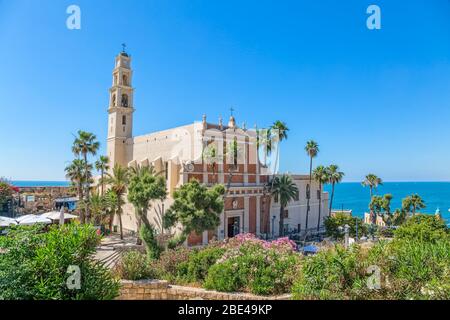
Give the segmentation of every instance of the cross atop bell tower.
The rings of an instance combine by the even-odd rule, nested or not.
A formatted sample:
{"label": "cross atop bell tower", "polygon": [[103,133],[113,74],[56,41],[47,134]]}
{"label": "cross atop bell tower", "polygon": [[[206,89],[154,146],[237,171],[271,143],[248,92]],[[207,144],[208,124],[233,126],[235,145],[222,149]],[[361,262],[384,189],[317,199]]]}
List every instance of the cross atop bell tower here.
{"label": "cross atop bell tower", "polygon": [[109,91],[110,95],[108,111],[108,126],[107,153],[110,159],[112,168],[117,163],[123,166],[127,166],[128,160],[126,157],[126,147],[127,139],[132,138],[132,130],[134,106],[133,96],[134,92],[132,85],[132,79],[131,58],[125,50],[126,45],[122,44],[123,50],[115,57],[115,67],[112,73],[113,77],[112,82],[112,86]]}

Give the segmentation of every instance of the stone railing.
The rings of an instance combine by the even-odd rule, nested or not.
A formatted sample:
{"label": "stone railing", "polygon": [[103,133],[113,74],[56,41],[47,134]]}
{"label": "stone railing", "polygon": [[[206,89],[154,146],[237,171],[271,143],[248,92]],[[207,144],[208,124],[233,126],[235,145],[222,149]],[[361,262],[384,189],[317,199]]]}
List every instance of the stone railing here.
{"label": "stone railing", "polygon": [[167,281],[161,280],[144,280],[134,281],[122,280],[120,294],[117,300],[291,300],[291,295],[289,294],[276,296],[261,296],[245,293],[227,293],[207,290],[199,288],[171,285]]}

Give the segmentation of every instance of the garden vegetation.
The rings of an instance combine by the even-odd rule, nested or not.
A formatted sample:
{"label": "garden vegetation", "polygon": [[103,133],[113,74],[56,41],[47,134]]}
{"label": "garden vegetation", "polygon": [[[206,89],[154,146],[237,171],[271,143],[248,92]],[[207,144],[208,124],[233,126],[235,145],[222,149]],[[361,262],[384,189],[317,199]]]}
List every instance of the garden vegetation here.
{"label": "garden vegetation", "polygon": [[180,246],[163,252],[158,259],[148,260],[145,254],[135,252],[129,253],[117,269],[120,276],[126,279],[138,279],[137,272],[130,276],[130,259],[135,260],[131,265],[142,264],[141,270],[147,270],[152,277],[166,280],[174,284],[195,286],[225,292],[245,292],[261,295],[273,295],[291,293],[295,299],[450,299],[450,237],[448,228],[440,217],[428,215],[416,215],[394,231],[394,238],[390,240],[381,240],[375,243],[355,244],[346,249],[340,243],[321,250],[315,256],[302,256],[296,249],[296,244],[284,237],[271,242],[258,239],[250,234],[241,234],[234,238],[211,244],[203,248],[192,249]]}
{"label": "garden vegetation", "polygon": [[[100,241],[100,237],[97,233],[95,228],[90,225],[83,225],[72,223],[61,226],[53,226],[47,231],[44,226],[40,225],[29,227],[24,226],[12,227],[6,236],[0,237],[0,300],[106,300],[115,298],[118,294],[119,288],[119,283],[109,270],[99,262],[93,259],[93,254]],[[80,287],[75,289],[66,284],[71,274],[67,272],[70,266],[77,266],[80,271]]]}

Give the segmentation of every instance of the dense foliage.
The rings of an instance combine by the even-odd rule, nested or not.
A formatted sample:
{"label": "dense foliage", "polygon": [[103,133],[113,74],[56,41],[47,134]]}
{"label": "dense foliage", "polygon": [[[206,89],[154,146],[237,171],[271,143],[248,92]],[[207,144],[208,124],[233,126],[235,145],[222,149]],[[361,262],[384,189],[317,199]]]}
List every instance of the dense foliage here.
{"label": "dense foliage", "polygon": [[[140,239],[146,241],[144,237],[146,235],[150,236],[150,240],[153,241],[154,237],[152,236],[154,233],[153,226],[148,219],[147,214],[152,201],[165,199],[167,195],[166,190],[166,185],[164,177],[154,171],[154,167],[143,167],[139,166],[134,169],[132,166],[128,186],[128,201],[133,204],[138,225],[138,230],[141,236],[137,244],[140,244]],[[154,250],[154,246],[150,243],[146,243],[147,247],[150,247],[153,255],[158,256],[158,252]],[[143,222],[144,228],[140,228]]]}
{"label": "dense foliage", "polygon": [[[297,252],[295,244],[284,237],[271,242],[258,239],[250,234],[243,234],[225,241],[212,243],[205,247],[196,249],[180,247],[163,252],[158,259],[148,262],[154,277],[167,280],[175,284],[196,286],[218,291],[235,292],[248,292],[260,295],[270,295],[292,292],[294,299],[450,299],[450,238],[448,228],[439,217],[422,215],[417,215],[396,230],[392,240],[373,243],[367,242],[359,245],[355,244],[346,249],[340,244],[321,249],[317,255],[304,257]],[[128,273],[136,274],[135,265],[147,262],[143,257],[134,257]],[[145,274],[136,276],[145,278]]]}
{"label": "dense foliage", "polygon": [[[448,228],[439,217],[423,215],[418,215],[411,218],[396,230],[392,241],[381,241],[372,246],[364,248],[357,246],[352,246],[347,250],[340,246],[325,250],[312,257],[305,258],[304,264],[292,290],[294,298],[301,299],[450,299],[450,240]],[[370,287],[367,282],[375,276],[371,273],[375,270],[379,270],[379,287]]]}
{"label": "dense foliage", "polygon": [[7,182],[3,181],[0,178],[0,211],[2,210],[4,205],[11,199],[12,195],[12,189],[10,185]]}
{"label": "dense foliage", "polygon": [[432,242],[432,243],[447,239],[448,242],[450,236],[449,229],[441,218],[431,215],[417,215],[407,220],[407,222],[395,231],[395,238],[398,240],[412,240],[424,242]]}
{"label": "dense foliage", "polygon": [[[300,264],[301,257],[295,250],[295,244],[285,238],[270,242],[259,240],[248,234],[244,234],[225,242],[217,242],[201,249],[191,249],[180,247],[163,252],[158,260],[149,262],[156,277],[167,280],[176,284],[199,286],[220,291],[240,291],[266,295],[288,292]],[[123,273],[132,273],[132,269]]]}
{"label": "dense foliage", "polygon": [[[13,227],[6,237],[0,237],[0,299],[11,299],[16,300],[25,299],[60,300],[85,299],[112,299],[118,295],[119,283],[113,277],[108,269],[91,257],[100,239],[94,227],[87,225],[69,224],[62,227],[51,227],[48,232],[43,232],[42,226],[26,227]],[[71,275],[68,271],[70,266],[77,266],[80,270],[80,288],[72,289],[67,285]]]}
{"label": "dense foliage", "polygon": [[219,184],[214,185],[211,189],[194,179],[188,183],[184,184],[174,192],[174,203],[167,211],[164,217],[164,223],[165,227],[172,227],[179,223],[183,226],[183,234],[188,235],[192,232],[199,234],[206,230],[213,230],[221,223],[219,218],[224,206],[223,197],[225,190],[224,186]]}
{"label": "dense foliage", "polygon": [[147,255],[135,250],[133,250],[124,253],[121,258],[120,262],[116,265],[115,271],[121,279],[130,280],[134,280],[149,279],[155,277],[155,274],[150,266],[150,262]]}
{"label": "dense foliage", "polygon": [[150,259],[157,259],[161,253],[162,249],[159,245],[156,238],[156,233],[155,228],[151,225],[143,224],[141,227],[140,232],[140,236],[143,241],[144,241],[146,248],[147,254]]}
{"label": "dense foliage", "polygon": [[345,299],[357,297],[359,292],[364,290],[366,283],[365,281],[367,277],[366,270],[366,264],[363,258],[361,250],[358,246],[353,246],[348,250],[339,245],[331,249],[322,251],[313,257],[307,258],[305,260],[299,276],[296,280],[292,290],[295,299]]}
{"label": "dense foliage", "polygon": [[228,249],[220,260],[210,268],[204,284],[205,288],[221,291],[245,291],[261,295],[267,295],[284,293],[289,291],[299,266],[300,266],[300,255],[293,250],[293,244],[285,238],[272,242],[267,242],[243,235],[248,238],[241,242],[239,238],[234,240],[239,244],[234,243],[228,244]]}
{"label": "dense foliage", "polygon": [[356,236],[356,223],[358,226],[358,237],[360,238],[368,233],[367,227],[360,218],[354,217],[344,213],[338,212],[333,216],[325,217],[324,223],[326,230],[326,235],[335,239],[342,239],[344,236],[344,232],[339,228],[348,225],[349,227],[349,234],[352,238]]}

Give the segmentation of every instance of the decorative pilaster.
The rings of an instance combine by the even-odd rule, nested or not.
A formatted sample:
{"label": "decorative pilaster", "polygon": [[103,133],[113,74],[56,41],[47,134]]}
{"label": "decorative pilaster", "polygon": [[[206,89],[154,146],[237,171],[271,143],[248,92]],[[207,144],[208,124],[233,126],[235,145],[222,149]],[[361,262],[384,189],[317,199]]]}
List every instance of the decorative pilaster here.
{"label": "decorative pilaster", "polygon": [[249,215],[249,197],[247,196],[245,197],[244,198],[244,215],[243,219],[244,221],[243,230],[246,234],[247,233],[250,231],[249,226],[249,220],[250,222]]}
{"label": "decorative pilaster", "polygon": [[256,235],[262,234],[261,233],[261,196],[257,196],[256,199]]}
{"label": "decorative pilaster", "polygon": [[204,231],[202,235],[202,243],[203,245],[207,245],[208,243],[208,231]]}

